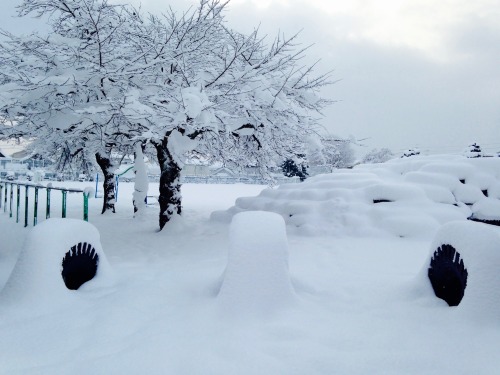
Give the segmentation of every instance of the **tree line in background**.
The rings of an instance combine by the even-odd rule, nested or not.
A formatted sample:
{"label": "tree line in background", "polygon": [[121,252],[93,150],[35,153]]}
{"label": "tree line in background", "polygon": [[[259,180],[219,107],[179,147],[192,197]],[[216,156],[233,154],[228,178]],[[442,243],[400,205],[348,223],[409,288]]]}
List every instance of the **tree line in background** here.
{"label": "tree line in background", "polygon": [[[466,147],[466,148],[461,154],[466,157],[469,158],[492,157],[500,157],[500,152],[493,153],[483,152],[482,148],[478,143],[474,142]],[[420,149],[415,148],[405,151],[401,157],[412,157],[410,156],[420,155]]]}
{"label": "tree line in background", "polygon": [[[356,160],[354,152],[351,146],[358,143],[353,139],[341,139],[337,137],[327,137],[325,138],[317,138],[316,142],[309,142],[308,155],[298,155],[293,159],[287,159],[281,164],[281,168],[285,176],[290,177],[298,176],[302,182],[310,175],[310,170],[325,167],[320,172],[324,173],[339,168],[350,168],[357,164],[383,163],[397,156],[388,148],[373,149],[367,153],[360,159]],[[461,153],[468,158],[493,157],[500,157],[500,152],[492,154],[483,152],[481,146],[477,143],[472,143]],[[400,158],[404,158],[421,155],[419,148],[412,148],[403,152]]]}
{"label": "tree line in background", "polygon": [[328,74],[313,75],[314,65],[306,66],[301,62],[307,49],[297,44],[297,34],[289,38],[279,35],[268,46],[256,30],[248,35],[229,29],[223,15],[229,1],[201,0],[195,9],[179,13],[169,9],[161,16],[145,13],[129,5],[115,5],[103,0],[24,0],[18,7],[20,16],[34,15],[48,21],[49,33],[18,36],[0,30],[0,111],[2,119],[0,139],[21,139],[30,151],[57,159],[60,170],[74,164],[83,167],[96,162],[104,176],[103,213],[114,211],[114,156],[133,154],[142,160],[144,153],[156,159],[161,169],[159,192],[160,213],[159,224],[161,229],[177,214],[181,214],[180,174],[186,155],[212,163],[217,161],[230,168],[258,167],[263,177],[270,179],[269,168],[279,166],[282,161],[306,154],[307,139],[318,132],[317,116],[330,101],[319,96],[320,89],[331,82]]}

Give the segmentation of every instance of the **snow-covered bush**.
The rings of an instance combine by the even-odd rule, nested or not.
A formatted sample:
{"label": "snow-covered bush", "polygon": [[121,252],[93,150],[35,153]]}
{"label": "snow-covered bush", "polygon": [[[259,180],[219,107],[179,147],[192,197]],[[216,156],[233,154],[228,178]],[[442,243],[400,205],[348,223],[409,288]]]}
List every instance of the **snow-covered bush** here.
{"label": "snow-covered bush", "polygon": [[395,157],[394,156],[394,155],[390,149],[386,148],[382,148],[380,149],[374,148],[364,156],[361,162],[361,163],[365,164],[376,163],[383,163]]}
{"label": "snow-covered bush", "polygon": [[337,137],[332,136],[322,139],[323,149],[323,153],[325,161],[325,164],[334,168],[345,168],[352,167],[355,160],[355,156],[354,151],[352,147],[353,139],[344,139]]}
{"label": "snow-covered bush", "polygon": [[477,143],[472,143],[474,144],[469,145],[465,151],[464,152],[464,156],[468,157],[469,158],[475,158],[482,157],[483,155],[481,148]]}
{"label": "snow-covered bush", "polygon": [[409,157],[417,155],[420,155],[420,151],[419,150],[415,148],[416,149],[410,149],[404,152],[402,156],[402,158]]}
{"label": "snow-covered bush", "polygon": [[287,177],[294,177],[296,176],[300,178],[300,181],[303,181],[307,178],[308,174],[307,169],[304,163],[299,163],[299,167],[293,159],[288,159],[283,162],[284,163],[280,166],[284,175]]}

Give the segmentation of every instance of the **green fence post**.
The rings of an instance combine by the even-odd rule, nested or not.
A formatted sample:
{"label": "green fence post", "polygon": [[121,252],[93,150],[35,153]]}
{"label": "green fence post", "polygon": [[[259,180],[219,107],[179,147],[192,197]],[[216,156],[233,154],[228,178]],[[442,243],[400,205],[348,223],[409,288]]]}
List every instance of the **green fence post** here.
{"label": "green fence post", "polygon": [[11,182],[10,187],[10,199],[9,203],[10,207],[9,217],[12,218],[13,214],[12,215],[13,198],[13,185]]}
{"label": "green fence post", "polygon": [[39,188],[37,187],[35,187],[34,204],[34,213],[33,226],[36,226],[37,224],[37,220],[38,202],[38,192]]}
{"label": "green fence post", "polygon": [[88,222],[88,205],[89,193],[85,192],[83,192],[84,204],[83,211],[83,220]]}
{"label": "green fence post", "polygon": [[24,227],[27,227],[28,225],[28,206],[29,198],[28,193],[29,187],[27,184],[25,187],[25,208],[24,212],[25,216]]}
{"label": "green fence post", "polygon": [[7,199],[8,183],[5,183],[4,205],[4,212],[6,212],[7,208]]}
{"label": "green fence post", "polygon": [[46,219],[49,219],[50,217],[50,198],[51,188],[47,187],[46,190],[47,193],[46,198],[47,196],[46,203]]}
{"label": "green fence post", "polygon": [[17,185],[17,193],[16,210],[16,223],[20,222],[19,221],[20,202],[20,185]]}
{"label": "green fence post", "polygon": [[17,199],[16,204],[16,223],[19,223],[19,209],[21,206],[21,186],[19,185],[17,185],[17,196],[16,194]]}
{"label": "green fence post", "polygon": [[62,190],[62,218],[66,218],[66,198],[67,192],[66,190]]}

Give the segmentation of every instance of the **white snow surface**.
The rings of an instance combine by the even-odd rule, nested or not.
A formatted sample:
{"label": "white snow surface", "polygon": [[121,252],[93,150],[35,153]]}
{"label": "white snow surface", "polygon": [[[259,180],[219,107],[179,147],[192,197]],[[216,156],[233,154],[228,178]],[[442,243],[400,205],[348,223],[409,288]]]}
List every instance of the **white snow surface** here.
{"label": "white snow surface", "polygon": [[[182,185],[183,215],[161,233],[157,231],[158,206],[148,205],[145,220],[134,220],[132,203],[133,183],[121,182],[116,214],[100,215],[102,199],[90,199],[90,225],[55,219],[26,228],[0,209],[1,244],[0,249],[0,374],[361,374],[498,374],[500,333],[498,258],[500,241],[497,227],[465,221],[472,208],[457,200],[458,207],[446,202],[457,186],[469,184],[473,175],[488,175],[488,186],[498,186],[499,174],[498,161],[437,156],[432,158],[417,157],[320,176],[300,184],[272,189],[254,185]],[[461,305],[452,308],[435,296],[426,275],[432,252],[443,242],[453,245],[461,255],[470,277]],[[61,275],[61,259],[75,241],[90,240],[110,267],[100,268],[102,273],[76,291],[65,290]],[[234,222],[209,219],[212,212],[231,220],[236,198],[254,196],[236,201],[240,211],[275,211],[279,208],[293,209],[293,217],[261,212],[236,217]],[[68,194],[68,218],[82,218],[82,194]],[[55,181],[52,185],[85,188],[88,183]],[[52,191],[52,216],[60,212],[60,198]],[[267,294],[276,296],[270,310],[261,310]],[[220,287],[226,283],[235,294],[224,298]],[[155,195],[159,185],[151,183],[148,194]],[[257,261],[271,261],[269,268],[258,266]],[[395,201],[373,204],[373,198]],[[271,281],[276,275],[284,287]],[[39,207],[43,207],[44,195],[41,191]],[[38,220],[46,215],[42,208]],[[230,278],[229,269],[237,269]]]}
{"label": "white snow surface", "polygon": [[485,198],[487,199],[482,199],[476,203],[472,207],[472,212],[474,217],[479,219],[486,220],[495,220],[500,221],[500,200],[492,198]]}

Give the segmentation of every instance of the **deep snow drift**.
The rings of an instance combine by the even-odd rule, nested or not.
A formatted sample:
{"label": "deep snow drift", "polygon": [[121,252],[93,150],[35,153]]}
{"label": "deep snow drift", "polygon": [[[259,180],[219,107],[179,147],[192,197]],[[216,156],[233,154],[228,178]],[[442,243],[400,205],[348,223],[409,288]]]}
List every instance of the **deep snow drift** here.
{"label": "deep snow drift", "polygon": [[[184,213],[160,233],[156,232],[158,206],[148,206],[142,221],[133,219],[133,183],[121,183],[116,214],[100,215],[101,199],[90,200],[90,225],[74,233],[77,224],[68,221],[54,230],[50,221],[33,228],[25,228],[0,211],[2,242],[0,249],[0,374],[312,374],[498,374],[500,333],[498,283],[499,228],[465,220],[484,199],[498,199],[498,160],[470,160],[452,157],[414,157],[381,165],[366,166],[317,177],[301,184],[266,190],[258,197],[239,199],[233,208],[236,197],[258,195],[265,187],[246,185],[183,185]],[[434,250],[445,243],[455,246],[468,270],[468,282],[462,302],[454,308],[435,296],[426,274]],[[102,259],[107,259],[110,266],[76,291],[64,289],[61,260],[76,242],[91,241]],[[258,209],[278,212],[281,216],[263,212],[234,217],[236,222],[209,220],[210,214],[230,220],[235,212]],[[81,196],[68,196],[68,216],[81,217]],[[496,216],[497,212],[489,206],[478,209],[484,214]],[[225,296],[221,288],[227,283],[231,294]],[[262,309],[274,295],[272,309]],[[261,267],[258,262],[270,262],[270,268]],[[85,183],[65,183],[72,186],[85,187]],[[151,184],[150,193],[154,194],[158,184]],[[272,282],[275,272],[282,284]],[[390,215],[399,219],[387,224]],[[59,212],[55,198],[53,212]]]}
{"label": "deep snow drift", "polygon": [[235,213],[251,210],[262,210],[276,212],[284,218],[290,231],[301,234],[316,235],[360,235],[364,236],[386,234],[396,235],[401,237],[416,236],[427,236],[435,232],[442,224],[454,220],[465,220],[473,214],[478,218],[500,219],[500,158],[485,158],[469,159],[459,156],[421,156],[391,160],[384,164],[359,165],[352,170],[338,170],[333,173],[313,177],[300,184],[283,185],[276,189],[266,189],[257,197],[239,198],[233,208],[223,212],[215,212],[211,217],[227,223]]}

